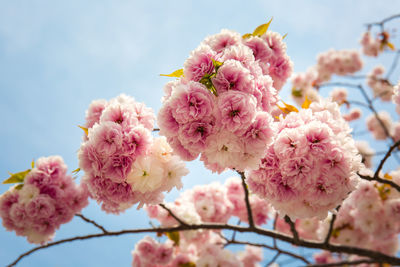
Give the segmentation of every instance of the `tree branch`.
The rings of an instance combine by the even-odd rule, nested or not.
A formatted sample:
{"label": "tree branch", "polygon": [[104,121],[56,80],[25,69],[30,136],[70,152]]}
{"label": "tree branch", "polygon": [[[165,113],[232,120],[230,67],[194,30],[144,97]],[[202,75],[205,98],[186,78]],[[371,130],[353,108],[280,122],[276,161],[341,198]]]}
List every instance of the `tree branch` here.
{"label": "tree branch", "polygon": [[390,77],[394,71],[397,66],[400,55],[400,50],[398,50],[397,49],[396,54],[395,58],[394,58],[390,68],[387,73],[386,78],[388,81]]}
{"label": "tree branch", "polygon": [[97,228],[101,230],[104,233],[108,233],[108,232],[105,228],[94,221],[90,219],[89,219],[83,215],[81,214],[76,214],[74,215],[80,218],[86,222],[87,222],[93,225]]}
{"label": "tree branch", "polygon": [[182,225],[174,227],[147,228],[139,229],[123,230],[119,231],[87,235],[83,236],[78,236],[49,243],[45,245],[34,248],[22,254],[12,263],[8,267],[14,266],[23,258],[39,250],[61,244],[78,240],[85,240],[95,238],[110,236],[118,236],[127,234],[146,233],[158,233],[178,231],[197,230],[201,229],[208,230],[227,230],[236,231],[244,233],[253,233],[278,239],[289,243],[308,248],[324,249],[333,252],[352,254],[367,257],[376,261],[377,262],[383,262],[394,265],[400,265],[400,258],[384,254],[377,251],[342,245],[324,244],[326,243],[299,239],[297,243],[293,237],[270,230],[256,227],[246,227],[228,224],[197,224],[191,225]]}
{"label": "tree branch", "polygon": [[392,181],[391,180],[383,179],[379,177],[376,178],[358,173],[358,176],[363,179],[370,181],[376,181],[383,184],[387,184],[394,188],[399,192],[400,192],[400,186]]}
{"label": "tree branch", "polygon": [[238,244],[239,245],[248,245],[252,246],[261,247],[279,252],[280,254],[284,254],[302,261],[307,264],[311,263],[305,258],[301,256],[296,254],[289,251],[287,251],[274,247],[265,244],[246,242],[234,240],[227,240],[228,244],[227,242],[227,245],[233,244],[232,245]]}
{"label": "tree branch", "polygon": [[379,177],[379,172],[382,170],[383,166],[388,158],[389,158],[393,150],[397,148],[400,144],[400,140],[396,142],[395,142],[389,149],[383,159],[381,160],[379,165],[376,171],[375,170],[374,179],[380,178]]}
{"label": "tree branch", "polygon": [[299,239],[298,233],[295,227],[295,225],[291,220],[289,216],[285,215],[285,217],[284,218],[286,223],[289,224],[291,232],[292,232],[294,240],[293,239],[294,243],[295,244],[299,243],[300,240]]}
{"label": "tree branch", "polygon": [[[336,219],[336,214],[332,214],[332,217],[330,222],[329,229],[324,241],[324,244],[329,244],[330,239],[332,235],[334,223]],[[336,209],[338,210],[340,206]]]}
{"label": "tree branch", "polygon": [[335,267],[339,266],[356,265],[365,263],[368,264],[377,263],[377,261],[376,261],[365,259],[361,260],[349,261],[344,261],[331,263],[321,264],[316,264],[308,265],[306,266],[315,267]]}
{"label": "tree branch", "polygon": [[169,215],[171,216],[178,222],[183,226],[188,226],[188,224],[187,223],[183,221],[173,213],[170,209],[165,206],[166,205],[162,203],[158,205],[160,206],[167,211],[168,211]]}
{"label": "tree branch", "polygon": [[268,267],[269,266],[276,261],[281,254],[279,251],[278,251],[274,257],[265,265]]}
{"label": "tree branch", "polygon": [[367,22],[366,26],[369,27],[376,25],[374,26],[382,26],[386,23],[394,19],[399,18],[400,18],[400,14],[397,14],[390,16],[382,20],[383,21],[368,23]]}
{"label": "tree branch", "polygon": [[249,193],[246,182],[245,181],[246,178],[244,172],[240,172],[238,171],[239,175],[240,174],[242,181],[242,186],[244,190],[245,196],[245,201],[248,215],[249,227],[251,228],[255,227],[254,223],[253,218],[251,207],[249,199]]}

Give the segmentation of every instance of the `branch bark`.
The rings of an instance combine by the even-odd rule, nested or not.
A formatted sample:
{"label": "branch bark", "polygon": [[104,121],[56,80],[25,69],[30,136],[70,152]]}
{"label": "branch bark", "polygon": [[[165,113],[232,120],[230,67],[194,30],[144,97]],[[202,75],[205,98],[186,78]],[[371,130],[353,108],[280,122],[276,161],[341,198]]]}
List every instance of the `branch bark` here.
{"label": "branch bark", "polygon": [[182,225],[174,227],[145,228],[141,229],[135,229],[116,231],[110,231],[106,233],[101,233],[74,237],[48,243],[48,244],[34,248],[20,255],[15,261],[8,265],[8,267],[14,266],[23,258],[37,251],[61,244],[80,240],[84,240],[102,237],[113,236],[117,236],[129,234],[146,233],[158,233],[178,231],[197,230],[203,229],[204,230],[229,230],[244,233],[255,233],[264,236],[275,238],[289,243],[308,248],[324,249],[333,252],[351,254],[367,257],[376,262],[383,262],[394,265],[400,265],[400,258],[384,254],[376,251],[355,247],[340,245],[326,244],[323,242],[318,242],[299,239],[296,244],[295,238],[275,231],[256,227],[246,227],[228,224],[189,224],[187,225]]}

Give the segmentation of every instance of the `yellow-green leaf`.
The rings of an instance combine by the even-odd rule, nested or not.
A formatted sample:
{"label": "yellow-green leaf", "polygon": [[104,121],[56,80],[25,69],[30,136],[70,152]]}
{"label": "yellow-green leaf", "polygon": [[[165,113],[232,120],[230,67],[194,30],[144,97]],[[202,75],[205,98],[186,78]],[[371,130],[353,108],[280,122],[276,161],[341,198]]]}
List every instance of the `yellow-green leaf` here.
{"label": "yellow-green leaf", "polygon": [[287,37],[288,33],[287,33],[282,37],[282,41],[283,40]]}
{"label": "yellow-green leaf", "polygon": [[78,168],[74,170],[71,172],[75,174],[77,173],[82,169]]}
{"label": "yellow-green leaf", "polygon": [[33,159],[31,163],[31,168],[33,169],[35,165],[35,163]]}
{"label": "yellow-green leaf", "polygon": [[249,33],[247,33],[243,35],[242,38],[245,39],[249,38],[253,35]]}
{"label": "yellow-green leaf", "polygon": [[177,266],[182,267],[196,267],[196,264],[192,262],[187,262],[185,263],[181,263]]}
{"label": "yellow-green leaf", "polygon": [[303,93],[302,95],[302,90],[299,90],[294,87],[292,87],[292,92],[291,92],[294,97],[302,97]]}
{"label": "yellow-green leaf", "polygon": [[313,102],[309,100],[307,96],[305,96],[305,99],[301,106],[303,109],[308,109],[310,105],[310,104]]}
{"label": "yellow-green leaf", "polygon": [[160,74],[160,76],[171,77],[176,77],[178,78],[183,76],[183,69],[179,69],[169,74]]}
{"label": "yellow-green leaf", "polygon": [[291,112],[298,112],[298,110],[295,106],[288,104],[281,100],[284,105],[284,107],[280,107],[282,106],[277,105],[280,110],[286,114],[289,114]]}
{"label": "yellow-green leaf", "polygon": [[14,188],[17,190],[21,190],[23,188],[23,184],[19,184]]}
{"label": "yellow-green leaf", "polygon": [[80,127],[85,133],[87,137],[88,135],[88,128],[78,125],[79,129]]}
{"label": "yellow-green leaf", "polygon": [[252,35],[255,36],[261,36],[266,33],[271,23],[273,18],[272,18],[265,24],[263,24],[257,27],[254,31]]}
{"label": "yellow-green leaf", "polygon": [[223,62],[217,61],[212,58],[211,59],[213,64],[216,69],[216,70],[223,65]]}
{"label": "yellow-green leaf", "polygon": [[167,232],[165,233],[168,238],[174,242],[174,246],[179,246],[180,237],[179,232],[175,231],[173,232]]}
{"label": "yellow-green leaf", "polygon": [[395,50],[395,46],[391,43],[390,42],[386,42],[386,46],[388,46],[393,52]]}
{"label": "yellow-green leaf", "polygon": [[384,175],[384,179],[385,178],[389,180],[392,180],[394,178],[392,176],[387,173],[385,173]]}
{"label": "yellow-green leaf", "polygon": [[15,173],[14,174],[10,173],[11,176],[3,182],[3,184],[7,184],[20,183],[24,182],[26,175],[32,170],[30,169],[26,170],[21,172]]}

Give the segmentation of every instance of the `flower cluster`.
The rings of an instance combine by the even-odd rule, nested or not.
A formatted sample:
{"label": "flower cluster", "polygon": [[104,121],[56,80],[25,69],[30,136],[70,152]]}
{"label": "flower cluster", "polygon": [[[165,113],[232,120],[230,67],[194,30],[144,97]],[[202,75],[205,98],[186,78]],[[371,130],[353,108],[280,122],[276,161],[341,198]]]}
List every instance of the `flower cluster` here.
{"label": "flower cluster", "polygon": [[368,76],[367,79],[367,83],[370,88],[372,88],[373,93],[375,98],[379,98],[383,101],[391,101],[393,93],[393,86],[387,79],[383,78],[383,74],[385,70],[383,66],[381,65],[377,65],[371,72]]}
{"label": "flower cluster", "polygon": [[[165,204],[168,209],[182,221],[188,224],[200,224],[205,222],[216,223],[227,223],[232,216],[238,216],[243,222],[248,222],[248,217],[243,188],[241,180],[237,177],[228,178],[224,186],[216,182],[209,185],[196,186],[192,189],[184,192],[181,196],[172,203]],[[248,247],[245,252],[241,252],[236,255],[222,247],[225,241],[218,233],[218,231],[204,230],[191,230],[178,232],[167,236],[174,241],[174,252],[169,262],[161,266],[182,266],[178,264],[194,263],[198,266],[206,266],[212,262],[214,267],[217,262],[221,266],[241,266],[246,267],[257,266],[256,263],[262,260],[262,254],[261,250],[252,247]],[[262,199],[255,195],[250,195],[250,201],[255,225],[261,225],[266,223],[271,209],[266,200]],[[180,225],[165,208],[155,205],[147,205],[145,208],[150,218],[157,219],[163,227],[170,227]],[[138,265],[139,260],[135,256],[140,254],[138,245],[135,249],[133,266],[157,266],[157,260],[152,261],[154,265]],[[160,254],[153,252],[154,256]]]}
{"label": "flower cluster", "polygon": [[[296,230],[300,238],[319,241],[321,239],[319,231],[323,222],[318,219],[319,218],[314,217],[312,218],[300,219],[296,219],[294,223],[295,227]],[[292,235],[291,229],[290,228],[290,224],[286,223],[284,219],[280,217],[278,217],[276,221],[276,230],[280,232],[282,232],[288,235]]]}
{"label": "flower cluster", "polygon": [[67,174],[67,168],[60,156],[53,156],[45,158],[38,158],[36,165],[25,177],[22,185],[12,187],[0,197],[0,214],[4,227],[10,231],[14,230],[18,236],[26,236],[29,242],[34,243],[45,243],[51,240],[55,232],[61,225],[70,221],[76,213],[80,212],[88,203],[88,194],[86,188],[75,184],[71,176]]}
{"label": "flower cluster", "polygon": [[308,109],[302,109],[298,112],[290,112],[284,119],[282,115],[278,124],[277,134],[274,139],[260,165],[258,170],[248,172],[248,180],[249,188],[256,194],[270,201],[273,207],[282,215],[286,214],[293,219],[300,218],[310,218],[315,216],[321,219],[327,217],[327,212],[338,206],[354,188],[357,180],[356,173],[361,166],[361,158],[358,154],[353,140],[350,135],[350,129],[348,125],[343,119],[336,103],[322,101],[312,103]]}
{"label": "flower cluster", "polygon": [[[390,255],[395,255],[398,248],[398,239],[397,235],[400,231],[400,225],[399,221],[400,215],[400,202],[399,193],[388,185],[380,184],[375,182],[361,181],[354,192],[344,202],[339,211],[333,228],[332,241],[338,244],[354,246],[375,250]],[[393,172],[390,177],[394,179],[398,184],[400,176],[399,172]]]}
{"label": "flower cluster", "polygon": [[219,34],[207,37],[191,54],[184,64],[183,72],[184,76],[175,81],[167,83],[164,89],[163,105],[158,115],[158,122],[160,129],[160,134],[166,136],[168,141],[176,153],[186,160],[194,160],[201,154],[201,159],[207,168],[215,172],[221,172],[227,168],[233,168],[240,171],[257,167],[272,136],[271,124],[272,120],[270,114],[277,101],[277,93],[275,87],[279,89],[291,73],[292,65],[286,54],[286,48],[279,33],[267,32],[260,36],[252,36],[243,39],[238,33],[223,29]]}
{"label": "flower cluster", "polygon": [[206,240],[200,245],[187,244],[174,237],[174,233],[167,233],[171,240],[166,240],[165,243],[160,243],[147,236],[136,244],[135,248],[132,252],[133,258],[132,267],[170,267],[193,266],[203,267],[212,266],[252,267],[257,267],[262,258],[262,251],[260,247],[246,246],[245,251],[241,251],[236,254],[228,250],[224,249],[222,245],[224,241],[220,236],[213,232],[209,232],[210,234]]}
{"label": "flower cluster", "polygon": [[341,76],[354,73],[358,71],[362,68],[363,64],[360,54],[354,50],[330,50],[323,53],[320,53],[317,58],[317,64],[309,68],[306,72],[294,74],[292,80],[292,96],[298,105],[304,102],[306,95],[308,99],[314,101],[319,101],[320,97],[317,90],[314,90],[321,84],[330,80],[333,74]]}
{"label": "flower cluster", "polygon": [[173,155],[171,148],[163,137],[153,139],[151,135],[154,122],[154,116],[152,110],[137,102],[132,98],[125,95],[121,95],[109,102],[101,100],[94,101],[90,106],[86,117],[87,121],[88,133],[78,153],[80,168],[86,172],[83,180],[89,190],[91,197],[102,203],[102,209],[107,212],[118,213],[140,201],[139,207],[145,203],[160,203],[163,198],[162,191],[169,191],[174,187],[181,188],[181,177],[189,173],[178,156]]}
{"label": "flower cluster", "polygon": [[363,64],[359,52],[355,50],[335,50],[331,49],[326,52],[319,54],[317,58],[317,64],[316,68],[318,73],[317,83],[330,80],[332,74],[335,74],[341,76],[354,73],[358,71],[362,68]]}
{"label": "flower cluster", "polygon": [[394,86],[392,100],[394,104],[395,102],[396,107],[396,111],[399,115],[400,113],[400,81],[398,84]]}
{"label": "flower cluster", "polygon": [[375,38],[372,37],[370,31],[365,31],[367,32],[364,32],[360,41],[360,43],[362,46],[362,51],[364,55],[373,57],[377,57],[378,55],[381,51],[380,46],[381,48],[381,41],[378,36]]}
{"label": "flower cluster", "polygon": [[366,118],[366,122],[367,128],[372,134],[375,139],[378,140],[384,140],[392,135],[393,129],[393,123],[391,117],[389,113],[385,111],[380,111],[377,115],[373,114],[371,114]]}
{"label": "flower cluster", "polygon": [[[207,185],[196,186],[192,189],[186,191],[173,203],[168,203],[168,207],[176,213],[182,220],[186,221],[186,218],[190,218],[188,223],[210,222],[217,223],[227,223],[232,216],[237,216],[242,222],[248,222],[248,217],[246,205],[244,200],[245,196],[241,180],[237,177],[232,177],[227,180],[223,186],[217,182]],[[250,195],[249,199],[252,210],[253,219],[256,225],[261,225],[266,223],[271,210],[267,201],[258,197],[257,195]],[[162,226],[173,226],[177,223],[165,210],[157,206],[149,205],[146,209],[150,218],[154,218],[161,222]]]}
{"label": "flower cluster", "polygon": [[375,150],[374,150],[370,147],[368,142],[364,141],[356,141],[355,144],[358,150],[358,151],[362,158],[362,162],[365,166],[367,168],[371,168],[372,166],[372,160],[375,153]]}
{"label": "flower cluster", "polygon": [[293,99],[294,99],[298,106],[301,106],[305,99],[306,98],[314,102],[319,101],[320,97],[317,91],[314,87],[316,85],[315,82],[318,77],[318,73],[315,67],[310,67],[306,72],[302,73],[298,73],[294,74],[291,80],[292,82],[292,90],[291,94]]}
{"label": "flower cluster", "polygon": [[[227,223],[231,216],[236,216],[244,221],[248,221],[246,205],[244,199],[244,192],[241,180],[235,176],[226,181],[225,186],[218,183],[213,183],[209,185],[197,186],[192,189],[185,192],[177,199],[172,203],[165,204],[179,219],[188,224],[200,224],[204,222]],[[225,242],[216,231],[206,230],[189,230],[175,233],[175,236],[166,235],[175,242],[172,256],[168,256],[169,262],[161,266],[169,266],[173,267],[191,263],[196,266],[210,266],[209,263],[213,266],[222,266],[255,267],[257,263],[262,260],[262,253],[261,249],[253,247],[246,247],[245,252],[240,252],[236,255],[222,247]],[[270,209],[268,203],[264,200],[252,194],[250,198],[254,220],[257,225],[266,223]],[[149,205],[146,209],[150,218],[154,218],[158,220],[163,227],[170,227],[179,225],[179,223],[170,215],[168,211],[159,206]],[[140,257],[140,245],[137,245],[135,251],[133,252],[134,258],[132,266],[157,266],[158,259],[153,260],[146,265],[138,265],[139,260],[145,256]],[[153,257],[157,257],[156,249],[151,249]],[[172,247],[172,243],[168,240],[166,244]]]}

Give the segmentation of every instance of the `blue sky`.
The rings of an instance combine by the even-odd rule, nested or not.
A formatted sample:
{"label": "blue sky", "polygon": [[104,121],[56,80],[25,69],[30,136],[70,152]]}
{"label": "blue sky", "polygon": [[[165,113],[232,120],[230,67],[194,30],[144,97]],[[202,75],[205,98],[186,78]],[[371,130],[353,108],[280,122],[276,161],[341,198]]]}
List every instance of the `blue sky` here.
{"label": "blue sky", "polygon": [[[8,171],[15,172],[27,169],[32,159],[42,156],[62,155],[71,171],[78,166],[76,154],[81,142],[82,131],[76,126],[84,122],[85,111],[92,100],[102,98],[109,99],[121,93],[125,93],[153,108],[157,112],[161,106],[162,86],[170,79],[158,76],[180,68],[189,54],[207,35],[218,33],[223,27],[243,33],[248,32],[273,17],[272,30],[287,34],[288,55],[292,58],[296,72],[302,71],[315,63],[316,54],[332,48],[359,48],[358,42],[367,22],[376,21],[400,11],[400,1],[352,1],[295,1],[237,1],[73,1],[12,1],[0,0],[0,115],[0,147],[2,154],[0,162],[0,177],[6,178]],[[130,253],[138,236],[126,236],[115,238],[106,238],[69,244],[41,251],[21,261],[18,266],[129,266],[131,261]],[[94,202],[82,212],[87,216],[95,219],[111,229],[133,228],[139,226],[148,226],[148,219],[133,208],[119,216],[104,214]],[[0,227],[0,266],[8,264],[20,254],[31,247],[24,239]],[[231,174],[213,175],[197,162],[192,162],[188,164],[191,173],[183,179],[186,188],[216,180],[222,182]],[[63,225],[56,235],[56,239],[97,231],[75,218],[71,224]],[[381,60],[370,60],[363,73],[368,72],[373,65]],[[283,99],[288,99],[288,85],[282,93]],[[0,185],[0,193],[6,192],[8,186]],[[166,199],[172,200],[178,192],[172,192]]]}

